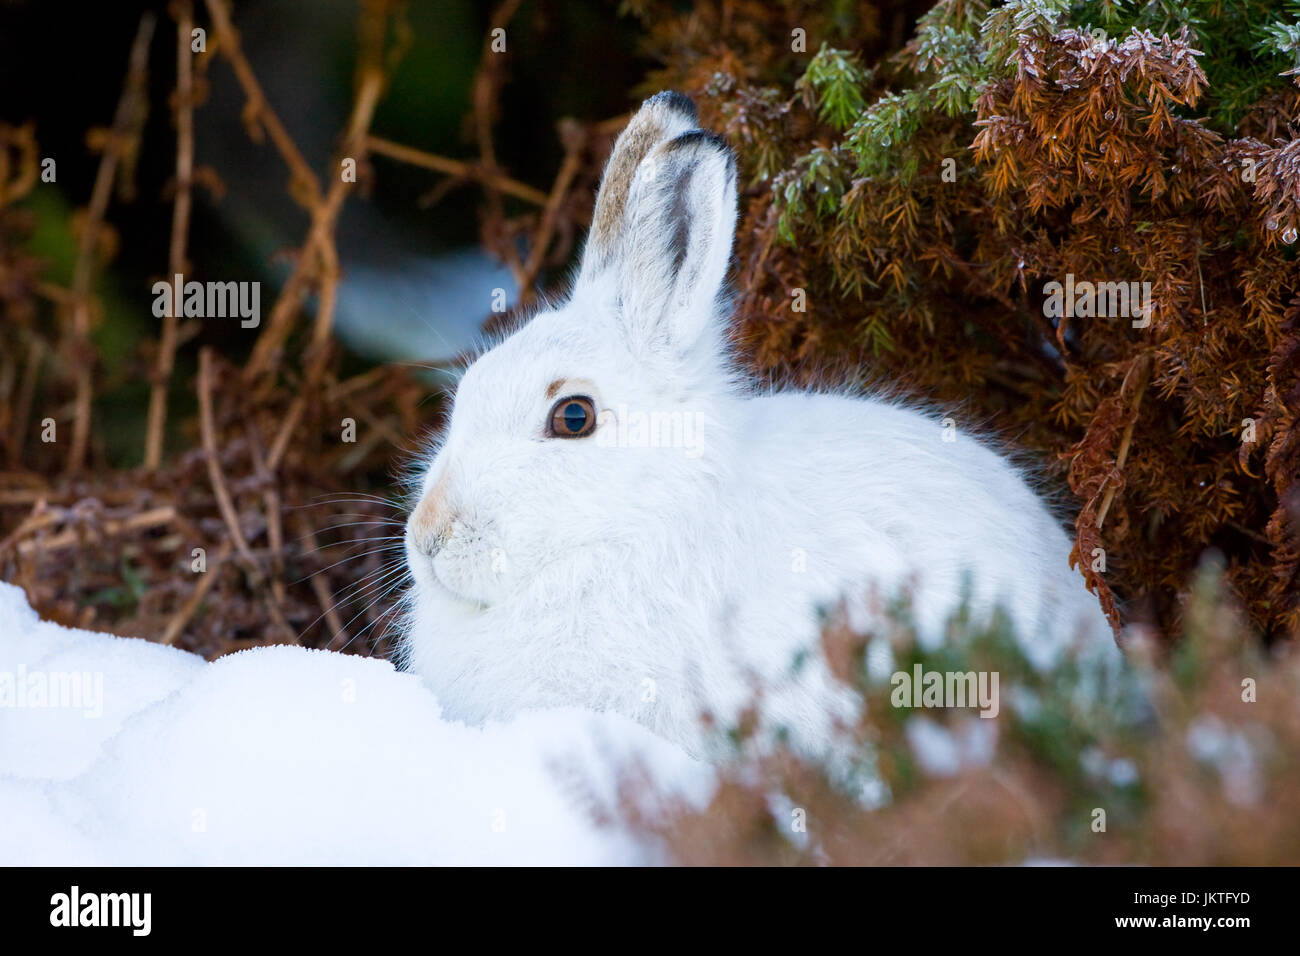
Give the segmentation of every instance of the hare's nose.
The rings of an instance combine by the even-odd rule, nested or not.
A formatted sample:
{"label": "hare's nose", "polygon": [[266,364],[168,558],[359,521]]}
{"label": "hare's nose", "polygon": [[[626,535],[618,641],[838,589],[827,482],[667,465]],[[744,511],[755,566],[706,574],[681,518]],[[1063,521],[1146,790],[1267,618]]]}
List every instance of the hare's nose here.
{"label": "hare's nose", "polygon": [[413,542],[418,549],[431,557],[435,556],[445,545],[451,533],[455,517],[447,502],[447,497],[443,489],[443,482],[439,481],[431,490],[422,497],[408,519],[407,527]]}

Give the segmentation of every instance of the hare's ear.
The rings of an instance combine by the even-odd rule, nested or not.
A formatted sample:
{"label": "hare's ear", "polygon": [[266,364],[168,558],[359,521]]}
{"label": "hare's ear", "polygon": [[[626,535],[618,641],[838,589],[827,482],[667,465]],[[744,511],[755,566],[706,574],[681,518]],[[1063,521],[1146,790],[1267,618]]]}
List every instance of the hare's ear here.
{"label": "hare's ear", "polygon": [[680,93],[665,91],[647,99],[617,138],[604,172],[594,208],[592,224],[583,256],[579,280],[593,278],[611,265],[618,251],[625,226],[629,191],[640,163],[655,146],[697,126],[697,112],[691,100]]}
{"label": "hare's ear", "polygon": [[621,318],[633,344],[682,354],[695,348],[706,333],[715,333],[716,310],[730,260],[736,222],[736,165],[733,153],[721,137],[696,128],[655,147],[638,167],[629,194],[627,221],[618,257],[617,282]]}

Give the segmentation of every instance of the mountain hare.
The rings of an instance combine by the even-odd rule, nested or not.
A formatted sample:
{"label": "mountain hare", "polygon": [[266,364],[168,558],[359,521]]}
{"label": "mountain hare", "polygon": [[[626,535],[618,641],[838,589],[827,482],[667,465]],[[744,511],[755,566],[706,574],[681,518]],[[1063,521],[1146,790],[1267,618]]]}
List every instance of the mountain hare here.
{"label": "mountain hare", "polygon": [[818,656],[791,676],[796,655],[817,648],[818,609],[844,598],[856,622],[868,628],[887,602],[906,589],[920,640],[934,645],[963,599],[977,621],[1003,606],[1030,658],[1043,665],[1075,638],[1118,654],[1097,602],[1068,562],[1069,541],[1052,514],[1013,466],[981,442],[897,401],[841,394],[759,390],[744,382],[728,355],[725,283],[736,221],[736,166],[722,138],[697,128],[694,105],[680,94],[662,93],[646,101],[618,139],[604,173],[579,273],[567,303],[540,313],[473,362],[460,380],[449,425],[420,475],[418,500],[406,524],[405,549],[412,580],[401,660],[434,690],[448,717],[474,722],[507,718],[522,709],[568,705],[625,713],[697,754],[709,753],[700,714],[707,709],[725,723],[763,687],[763,718],[814,743],[844,699]]}

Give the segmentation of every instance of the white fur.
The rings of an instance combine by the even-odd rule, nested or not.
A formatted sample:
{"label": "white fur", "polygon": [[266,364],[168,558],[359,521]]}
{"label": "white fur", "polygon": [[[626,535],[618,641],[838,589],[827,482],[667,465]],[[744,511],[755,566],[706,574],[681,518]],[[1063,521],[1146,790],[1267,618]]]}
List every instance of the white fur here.
{"label": "white fur", "polygon": [[[573,704],[627,714],[697,753],[709,752],[699,715],[709,709],[725,723],[762,687],[765,719],[815,744],[847,702],[818,662],[790,676],[798,652],[817,648],[817,610],[845,597],[859,626],[881,622],[881,604],[910,588],[920,637],[933,645],[970,584],[970,607],[977,620],[1004,606],[1031,658],[1043,665],[1081,632],[1098,647],[1111,643],[1109,626],[1068,559],[1070,544],[1054,516],[1009,462],[960,428],[949,443],[939,419],[895,401],[838,394],[756,390],[739,379],[725,348],[724,280],[735,230],[735,163],[721,142],[679,130],[688,121],[679,107],[636,170],[616,232],[598,237],[605,254],[587,256],[569,302],[540,314],[471,364],[460,383],[448,429],[421,478],[420,494],[439,496],[437,532],[429,522],[409,522],[405,545],[413,584],[402,659],[433,688],[449,716],[475,723],[510,717],[522,709]],[[578,439],[547,438],[548,386],[555,380],[581,380],[556,395],[588,394],[602,413],[596,435]],[[641,447],[618,439],[639,412],[680,413],[695,426],[688,447]],[[665,110],[660,97],[644,108]]]}

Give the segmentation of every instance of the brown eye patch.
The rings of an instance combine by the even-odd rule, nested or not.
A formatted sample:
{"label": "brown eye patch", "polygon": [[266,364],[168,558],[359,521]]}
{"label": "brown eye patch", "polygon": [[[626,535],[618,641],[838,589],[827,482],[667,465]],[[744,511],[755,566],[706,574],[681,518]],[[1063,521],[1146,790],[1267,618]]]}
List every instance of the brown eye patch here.
{"label": "brown eye patch", "polygon": [[592,400],[585,396],[570,396],[561,399],[555,403],[551,410],[548,425],[548,434],[553,437],[568,438],[577,438],[584,437],[594,431],[597,421],[596,409]]}

